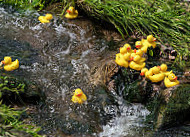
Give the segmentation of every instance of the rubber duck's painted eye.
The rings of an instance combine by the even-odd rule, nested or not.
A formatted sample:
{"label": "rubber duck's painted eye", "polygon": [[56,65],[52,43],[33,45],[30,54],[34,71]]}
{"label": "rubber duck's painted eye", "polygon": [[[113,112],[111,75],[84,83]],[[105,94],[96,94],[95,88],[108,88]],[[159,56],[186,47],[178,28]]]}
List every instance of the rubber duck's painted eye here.
{"label": "rubber duck's painted eye", "polygon": [[78,94],[78,91],[75,93]]}
{"label": "rubber duck's painted eye", "polygon": [[171,77],[174,78],[174,76]]}

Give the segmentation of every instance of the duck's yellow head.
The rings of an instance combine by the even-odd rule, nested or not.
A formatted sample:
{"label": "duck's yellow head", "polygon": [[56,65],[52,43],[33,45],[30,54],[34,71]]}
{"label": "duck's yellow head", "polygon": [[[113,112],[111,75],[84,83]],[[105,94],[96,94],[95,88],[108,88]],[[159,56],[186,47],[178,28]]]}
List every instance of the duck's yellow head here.
{"label": "duck's yellow head", "polygon": [[48,12],[45,16],[45,19],[49,20],[53,19],[53,15],[49,13]]}
{"label": "duck's yellow head", "polygon": [[70,6],[68,10],[66,12],[70,14],[76,13],[75,12],[75,8],[71,6]]}
{"label": "duck's yellow head", "polygon": [[165,64],[161,64],[160,69],[162,71],[167,71],[167,65]]}
{"label": "duck's yellow head", "polygon": [[80,97],[83,93],[81,89],[79,88],[77,88],[74,93],[74,95]]}
{"label": "duck's yellow head", "polygon": [[4,57],[4,60],[2,62],[2,64],[6,65],[12,62],[12,58],[8,56]]}
{"label": "duck's yellow head", "polygon": [[152,35],[151,35],[147,36],[147,38],[148,42],[152,42],[156,41],[156,37],[155,39]]}
{"label": "duck's yellow head", "polygon": [[124,46],[120,48],[120,53],[124,54],[125,53],[131,50],[131,46],[129,44],[125,44]]}
{"label": "duck's yellow head", "polygon": [[128,50],[126,51],[130,51],[131,50],[131,46],[129,44],[125,44],[124,47]]}
{"label": "duck's yellow head", "polygon": [[136,41],[135,46],[137,48],[141,48],[142,44],[142,42],[140,41]]}
{"label": "duck's yellow head", "polygon": [[147,68],[143,68],[142,70],[141,68],[141,72],[140,75],[143,76],[144,76],[147,71],[148,73],[148,69]]}
{"label": "duck's yellow head", "polygon": [[174,73],[170,73],[168,76],[168,79],[172,81],[175,80],[177,80],[177,75],[176,77]]}

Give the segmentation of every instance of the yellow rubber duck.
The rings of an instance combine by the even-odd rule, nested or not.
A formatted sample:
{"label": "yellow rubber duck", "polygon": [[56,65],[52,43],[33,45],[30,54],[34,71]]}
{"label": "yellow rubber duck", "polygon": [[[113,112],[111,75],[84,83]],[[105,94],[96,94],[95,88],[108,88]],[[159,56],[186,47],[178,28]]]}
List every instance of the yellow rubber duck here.
{"label": "yellow rubber duck", "polygon": [[3,58],[5,59],[4,60],[0,62],[3,64],[4,64],[4,70],[8,71],[12,71],[18,68],[19,68],[19,62],[17,58],[14,62],[12,62],[12,58],[8,56],[7,56]]}
{"label": "yellow rubber duck", "polygon": [[137,55],[142,56],[143,55],[143,51],[141,49],[135,50],[137,49],[134,49],[134,53]]}
{"label": "yellow rubber duck", "polygon": [[79,11],[75,10],[75,8],[71,6],[72,7],[68,7],[70,8],[66,11],[67,13],[66,12],[65,17],[69,19],[73,19],[78,17],[78,12]]}
{"label": "yellow rubber duck", "polygon": [[161,72],[164,73],[165,76],[167,76],[171,73],[168,71],[167,70],[167,65],[165,64],[161,64],[161,66],[159,66]]}
{"label": "yellow rubber duck", "polygon": [[54,18],[53,17],[52,14],[47,13],[45,16],[39,16],[38,19],[41,23],[50,23],[50,20]]}
{"label": "yellow rubber duck", "polygon": [[74,96],[73,94],[71,101],[72,99],[72,102],[81,104],[85,102],[87,99],[87,97],[86,96],[80,88],[77,88],[74,93]]}
{"label": "yellow rubber duck", "polygon": [[38,19],[41,23],[49,23],[51,22],[44,17],[46,16],[39,16]]}
{"label": "yellow rubber duck", "polygon": [[124,46],[120,48],[120,53],[123,54],[125,60],[128,61],[130,60],[131,54],[135,51],[132,50],[130,45],[129,44],[125,44]]}
{"label": "yellow rubber duck", "polygon": [[142,45],[142,42],[140,41],[136,41],[135,43],[135,47],[139,49],[141,49]]}
{"label": "yellow rubber duck", "polygon": [[135,54],[137,53],[132,53],[130,59],[130,61],[135,61],[137,63],[142,63],[146,61],[146,58],[140,57],[142,56]]}
{"label": "yellow rubber duck", "polygon": [[119,49],[121,54],[130,53],[132,53],[132,50],[130,45],[129,44],[125,44],[124,46]]}
{"label": "yellow rubber duck", "polygon": [[145,76],[147,79],[149,75],[148,76],[148,71],[150,71],[146,68],[142,68],[141,71],[140,75],[143,76]]}
{"label": "yellow rubber duck", "polygon": [[155,39],[152,35],[148,35],[146,40],[142,39],[141,41],[143,46],[147,47],[147,48],[152,46],[154,49],[156,46],[156,41],[155,43],[156,39],[156,37]]}
{"label": "yellow rubber duck", "polygon": [[170,73],[166,78],[165,76],[164,83],[166,87],[171,87],[179,84],[179,81],[177,79],[177,75],[176,77],[174,73],[171,72],[173,71],[170,71]]}
{"label": "yellow rubber duck", "polygon": [[[150,71],[153,71],[149,73],[150,75],[148,77],[152,82],[159,82],[161,81],[164,80],[165,75],[164,75],[165,74],[160,72],[160,68],[156,66],[151,69]],[[151,75],[152,74],[152,75]]]}
{"label": "yellow rubber duck", "polygon": [[144,53],[148,53],[147,52],[148,47],[147,44],[142,44],[145,43],[146,40],[142,39],[141,41],[136,41],[135,46],[136,48],[141,49]]}
{"label": "yellow rubber duck", "polygon": [[119,66],[126,67],[127,68],[129,64],[128,65],[128,61],[126,61],[123,54],[119,53],[115,55],[117,56],[116,57],[115,61]]}
{"label": "yellow rubber duck", "polygon": [[129,67],[135,70],[141,71],[140,70],[145,67],[146,63],[144,62],[146,59],[141,57],[138,55],[133,54],[130,59],[132,61],[129,63]]}
{"label": "yellow rubber duck", "polygon": [[53,15],[49,13],[48,12],[45,16],[45,19],[50,20],[52,20],[53,19]]}

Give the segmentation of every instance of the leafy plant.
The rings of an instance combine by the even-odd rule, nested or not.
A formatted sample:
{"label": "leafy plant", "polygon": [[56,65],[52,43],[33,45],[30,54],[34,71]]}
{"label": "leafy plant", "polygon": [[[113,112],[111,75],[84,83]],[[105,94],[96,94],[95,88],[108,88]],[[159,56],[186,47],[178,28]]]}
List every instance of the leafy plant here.
{"label": "leafy plant", "polygon": [[14,136],[18,133],[16,132],[22,131],[35,137],[41,137],[38,133],[40,130],[40,128],[35,126],[25,124],[19,120],[20,117],[23,112],[24,111],[19,111],[9,107],[1,103],[3,102],[1,100],[0,105],[0,136],[5,136],[16,137]]}

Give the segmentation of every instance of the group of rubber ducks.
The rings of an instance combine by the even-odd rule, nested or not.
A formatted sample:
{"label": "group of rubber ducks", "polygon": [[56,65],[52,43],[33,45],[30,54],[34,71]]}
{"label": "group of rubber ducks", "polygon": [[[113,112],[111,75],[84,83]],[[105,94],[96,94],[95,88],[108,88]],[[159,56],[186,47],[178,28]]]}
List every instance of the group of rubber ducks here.
{"label": "group of rubber ducks", "polygon": [[167,71],[167,66],[166,64],[162,64],[159,66],[155,66],[151,68],[148,70],[147,68],[143,68],[141,71],[140,75],[143,76],[144,76],[149,79],[153,82],[159,82],[163,80],[164,80],[164,83],[166,87],[171,87],[179,84],[179,81],[177,80],[177,76],[175,76],[175,75],[172,71],[171,69],[171,71]]}
{"label": "group of rubber ducks", "polygon": [[[78,12],[74,7],[70,6],[66,11],[67,13],[65,15],[66,18],[70,19],[74,19],[78,17]],[[50,23],[50,19],[51,21],[53,19],[53,15],[48,13],[44,16],[39,16],[38,19],[41,23]]]}
{"label": "group of rubber ducks", "polygon": [[135,46],[138,49],[131,49],[131,47],[129,44],[125,44],[124,46],[120,48],[120,53],[117,53],[116,55],[115,62],[120,66],[128,68],[129,67],[135,70],[140,71],[141,71],[141,75],[144,76],[149,79],[153,82],[159,82],[163,80],[166,87],[171,87],[179,84],[179,81],[178,81],[176,76],[175,75],[172,71],[167,71],[167,65],[165,64],[160,65],[162,66],[156,66],[152,68],[149,69],[145,68],[146,62],[145,64],[146,58],[143,57],[143,54],[148,52],[147,51],[148,47],[152,47],[155,48],[156,46],[156,37],[155,39],[152,35],[148,35],[150,36],[147,36],[147,39],[143,39],[140,41],[136,41]]}
{"label": "group of rubber ducks", "polygon": [[153,46],[151,47],[155,48],[156,46],[156,41],[155,43],[156,38],[155,38],[151,35],[150,35],[146,37],[148,38],[146,39],[142,39],[141,41],[137,41],[135,44],[136,49],[133,50],[129,44],[125,44],[124,46],[120,48],[120,53],[117,53],[116,56],[115,62],[119,65],[123,67],[129,67],[135,70],[141,71],[140,70],[145,67],[146,63],[145,62],[146,58],[142,57],[145,52],[146,54],[148,47],[149,47]]}

